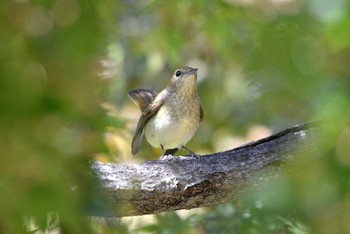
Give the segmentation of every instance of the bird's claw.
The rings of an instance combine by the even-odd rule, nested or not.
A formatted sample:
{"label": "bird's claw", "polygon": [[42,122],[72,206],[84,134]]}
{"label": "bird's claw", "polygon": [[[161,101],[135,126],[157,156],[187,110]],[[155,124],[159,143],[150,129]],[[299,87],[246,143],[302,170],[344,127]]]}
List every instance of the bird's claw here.
{"label": "bird's claw", "polygon": [[167,160],[172,159],[176,156],[174,156],[170,154],[164,154],[166,155],[162,155],[160,158],[160,160]]}

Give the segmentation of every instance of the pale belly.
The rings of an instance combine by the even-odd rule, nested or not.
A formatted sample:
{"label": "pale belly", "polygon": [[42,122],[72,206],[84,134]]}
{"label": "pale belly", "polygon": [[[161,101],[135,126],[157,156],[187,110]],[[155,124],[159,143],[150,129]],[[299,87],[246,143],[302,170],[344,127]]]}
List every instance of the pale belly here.
{"label": "pale belly", "polygon": [[153,118],[148,121],[145,128],[145,136],[148,142],[154,147],[161,147],[161,144],[165,149],[180,148],[183,146],[193,137],[199,126],[199,121],[193,121],[193,119],[199,119],[199,108],[188,110],[186,113],[170,112],[169,109],[163,106]]}

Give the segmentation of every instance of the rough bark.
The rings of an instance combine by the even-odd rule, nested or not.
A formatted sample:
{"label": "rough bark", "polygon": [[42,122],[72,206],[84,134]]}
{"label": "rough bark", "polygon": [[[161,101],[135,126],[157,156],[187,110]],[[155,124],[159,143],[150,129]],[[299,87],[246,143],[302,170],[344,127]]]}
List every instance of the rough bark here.
{"label": "rough bark", "polygon": [[108,214],[118,217],[151,214],[167,211],[217,205],[230,200],[239,198],[250,187],[268,179],[273,179],[277,171],[282,169],[287,161],[294,160],[298,154],[317,150],[317,142],[314,134],[319,131],[320,122],[310,122],[292,127],[276,134],[231,150],[202,156],[199,158],[182,156],[168,157],[162,160],[147,161],[141,164],[123,165],[110,163],[92,162],[91,166],[101,186],[102,191],[107,196],[109,201],[108,206],[112,212]]}

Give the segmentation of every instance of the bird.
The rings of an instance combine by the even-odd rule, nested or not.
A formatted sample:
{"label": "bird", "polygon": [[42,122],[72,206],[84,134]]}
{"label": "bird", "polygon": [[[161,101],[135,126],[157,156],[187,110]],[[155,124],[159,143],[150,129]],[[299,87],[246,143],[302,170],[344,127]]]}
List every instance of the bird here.
{"label": "bird", "polygon": [[188,151],[190,156],[199,156],[184,146],[190,141],[195,134],[200,124],[203,120],[204,115],[203,110],[199,96],[197,92],[197,73],[198,69],[186,66],[176,69],[169,83],[161,92],[157,93],[149,89],[143,89],[131,90],[127,93],[130,98],[140,109],[142,113],[140,117],[132,140],[131,149],[133,156],[139,151],[144,134],[149,143],[156,148],[160,147],[162,150],[162,157],[168,155],[174,155],[178,150],[183,148]]}

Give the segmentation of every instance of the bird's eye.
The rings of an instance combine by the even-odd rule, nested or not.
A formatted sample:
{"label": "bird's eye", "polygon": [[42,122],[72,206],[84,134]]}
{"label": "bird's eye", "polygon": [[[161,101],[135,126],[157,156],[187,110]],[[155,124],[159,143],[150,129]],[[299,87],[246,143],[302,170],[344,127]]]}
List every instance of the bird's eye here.
{"label": "bird's eye", "polygon": [[176,71],[175,75],[177,76],[175,77],[178,77],[183,73],[180,71]]}

